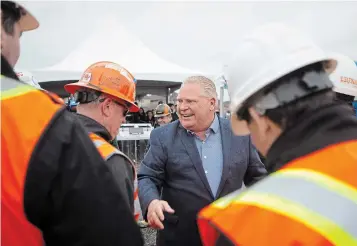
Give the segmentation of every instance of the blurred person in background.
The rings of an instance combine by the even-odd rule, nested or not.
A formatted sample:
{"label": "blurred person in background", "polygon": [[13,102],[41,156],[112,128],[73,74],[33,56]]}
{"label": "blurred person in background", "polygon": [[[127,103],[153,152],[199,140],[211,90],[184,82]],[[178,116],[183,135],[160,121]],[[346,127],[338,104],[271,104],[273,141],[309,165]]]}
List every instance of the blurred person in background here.
{"label": "blurred person in background", "polygon": [[334,90],[336,93],[336,100],[346,104],[352,107],[352,111],[356,116],[356,111],[354,105],[356,96],[357,98],[357,65],[354,60],[342,54],[336,53],[331,53],[337,60],[337,66],[335,70],[330,74],[330,78],[334,85]]}
{"label": "blurred person in background", "polygon": [[67,109],[71,112],[72,112],[76,113],[77,111],[77,106],[78,104],[72,96],[68,98],[67,107]]}
{"label": "blurred person in background", "polygon": [[147,122],[149,123],[154,127],[156,122],[155,119],[154,115],[152,110],[149,110],[146,112],[147,116]]}
{"label": "blurred person in background", "polygon": [[[155,117],[154,115],[155,120],[154,127],[155,128],[166,125],[172,122],[171,111],[170,107],[166,104],[160,104],[156,107],[155,112]],[[145,152],[146,154],[150,147],[150,142],[148,142],[146,148]]]}
{"label": "blurred person in background", "polygon": [[226,75],[231,102],[232,117],[231,122],[234,133],[238,135],[251,134],[253,142],[259,151],[267,157],[266,167],[272,174],[243,192],[235,192],[213,203],[200,212],[198,222],[202,239],[205,246],[222,245],[320,245],[328,246],[337,245],[357,245],[357,151],[357,119],[351,112],[351,106],[335,101],[335,95],[329,73],[335,69],[336,61],[302,33],[282,24],[276,23],[267,23],[253,30],[240,41],[233,58],[227,67]]}
{"label": "blurred person in background", "polygon": [[163,126],[169,124],[171,121],[172,123],[172,112],[170,108],[167,104],[160,104],[156,107],[155,111],[155,115],[154,115],[157,125],[156,123],[156,127]]}
{"label": "blurred person in background", "polygon": [[140,107],[138,114],[138,120],[139,122],[137,123],[146,123],[147,121],[146,113],[145,112],[144,108]]}
{"label": "blurred person in background", "polygon": [[[137,197],[136,186],[136,169],[134,163],[123,153],[111,145],[118,134],[121,124],[125,122],[125,118],[128,111],[134,112],[138,112],[139,108],[134,102],[135,97],[136,83],[134,77],[124,68],[117,64],[110,62],[97,62],[86,69],[81,78],[78,82],[65,85],[64,87],[67,92],[73,95],[78,103],[77,108],[77,117],[85,127],[90,136],[105,160],[107,165],[110,169],[117,183],[118,187],[126,197],[127,204],[134,212],[134,201]],[[138,218],[139,214],[135,211],[135,217]]]}
{"label": "blurred person in background", "polygon": [[136,225],[129,207],[123,202],[125,198],[118,189],[109,170],[86,132],[72,114],[66,110],[62,100],[55,95],[19,81],[13,68],[17,61],[20,53],[19,40],[22,33],[35,29],[39,26],[38,21],[22,6],[12,1],[1,1],[1,119],[2,123],[1,140],[1,245],[27,246],[58,245],[143,245],[139,228]]}
{"label": "blurred person in background", "polygon": [[222,196],[241,188],[243,184],[249,186],[266,176],[266,170],[259,158],[249,136],[236,137],[232,133],[229,121],[218,117],[214,111],[217,98],[215,84],[204,76],[194,76],[186,79],[183,83],[178,96],[178,109],[180,120],[157,128],[151,132],[150,141],[150,147],[141,164],[138,175],[139,183],[139,197],[144,218],[146,218],[151,227],[159,229],[157,240],[157,245],[180,246],[184,245],[197,246],[201,244],[196,221],[197,212],[205,206]]}

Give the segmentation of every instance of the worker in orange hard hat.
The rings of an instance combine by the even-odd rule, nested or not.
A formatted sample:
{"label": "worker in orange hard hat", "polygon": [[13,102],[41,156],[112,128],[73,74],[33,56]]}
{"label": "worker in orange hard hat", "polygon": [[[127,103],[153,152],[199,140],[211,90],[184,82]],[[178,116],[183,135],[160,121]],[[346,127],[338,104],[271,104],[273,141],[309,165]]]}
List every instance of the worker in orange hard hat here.
{"label": "worker in orange hard hat", "polygon": [[35,29],[39,26],[35,18],[23,7],[12,1],[1,1],[1,91],[0,95],[1,107],[1,245],[21,246],[84,245],[99,245],[103,246],[122,245],[143,245],[140,230],[136,224],[129,207],[123,202],[125,198],[118,188],[112,175],[84,128],[74,117],[75,115],[67,111],[58,96],[20,81],[13,68],[17,61],[20,53],[19,40],[22,32]]}
{"label": "worker in orange hard hat", "polygon": [[74,96],[77,103],[77,116],[90,134],[91,138],[112,172],[119,188],[125,196],[128,204],[134,212],[136,220],[139,216],[139,212],[134,210],[134,200],[137,200],[136,173],[136,168],[132,161],[123,153],[111,145],[111,141],[117,137],[121,124],[125,122],[125,118],[128,111],[134,112],[138,112],[139,108],[135,103],[136,80],[130,72],[116,63],[103,61],[94,64],[87,68],[78,82],[65,85],[65,90]]}
{"label": "worker in orange hard hat", "polygon": [[169,124],[172,120],[172,112],[170,107],[166,104],[160,104],[156,107],[155,111],[155,115],[154,116],[157,122],[157,126],[163,126]]}

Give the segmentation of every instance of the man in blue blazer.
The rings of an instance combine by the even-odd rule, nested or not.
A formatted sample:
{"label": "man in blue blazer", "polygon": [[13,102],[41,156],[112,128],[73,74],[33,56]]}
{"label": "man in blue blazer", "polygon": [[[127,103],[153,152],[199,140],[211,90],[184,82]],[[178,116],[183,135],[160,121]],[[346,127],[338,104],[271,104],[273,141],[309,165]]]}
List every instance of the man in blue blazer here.
{"label": "man in blue blazer", "polygon": [[263,178],[267,172],[250,140],[249,136],[238,137],[233,134],[228,120],[220,118],[215,114],[216,90],[214,83],[206,77],[200,76],[193,76],[185,80],[178,96],[178,110],[179,120],[162,127],[153,130],[150,137],[150,147],[142,162],[138,175],[139,187],[139,198],[144,217],[149,223],[151,227],[159,229],[157,245],[178,246],[199,246],[201,242],[196,222],[197,213],[204,207],[220,197],[241,188],[243,183],[248,186]]}

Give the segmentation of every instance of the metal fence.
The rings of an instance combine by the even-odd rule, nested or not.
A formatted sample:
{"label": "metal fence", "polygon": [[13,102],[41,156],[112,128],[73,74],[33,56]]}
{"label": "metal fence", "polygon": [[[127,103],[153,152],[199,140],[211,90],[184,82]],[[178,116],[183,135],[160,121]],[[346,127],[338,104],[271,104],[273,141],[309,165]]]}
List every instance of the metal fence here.
{"label": "metal fence", "polygon": [[143,159],[148,147],[148,144],[149,140],[119,140],[118,143],[120,150],[125,154],[137,165],[139,165]]}
{"label": "metal fence", "polygon": [[147,147],[151,132],[153,128],[152,128],[151,124],[123,124],[120,129],[119,133],[117,137],[118,143],[120,150],[124,153],[135,163],[139,165],[143,158],[147,150]]}

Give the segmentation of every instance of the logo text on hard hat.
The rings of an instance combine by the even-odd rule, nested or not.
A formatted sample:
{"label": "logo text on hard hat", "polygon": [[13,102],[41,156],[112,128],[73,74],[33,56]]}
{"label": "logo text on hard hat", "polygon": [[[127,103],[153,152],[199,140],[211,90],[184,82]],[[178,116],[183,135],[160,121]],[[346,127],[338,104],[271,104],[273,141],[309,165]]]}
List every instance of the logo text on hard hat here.
{"label": "logo text on hard hat", "polygon": [[340,82],[343,83],[351,84],[356,85],[357,85],[357,80],[353,79],[353,78],[341,76],[340,78]]}
{"label": "logo text on hard hat", "polygon": [[90,73],[84,73],[84,75],[82,77],[81,81],[83,82],[87,82],[87,83],[91,80],[92,74]]}
{"label": "logo text on hard hat", "polygon": [[109,68],[119,71],[121,75],[122,75],[128,79],[129,81],[133,82],[134,78],[132,78],[126,69],[125,69],[121,66],[117,64],[112,63],[110,64],[105,65],[105,68]]}

